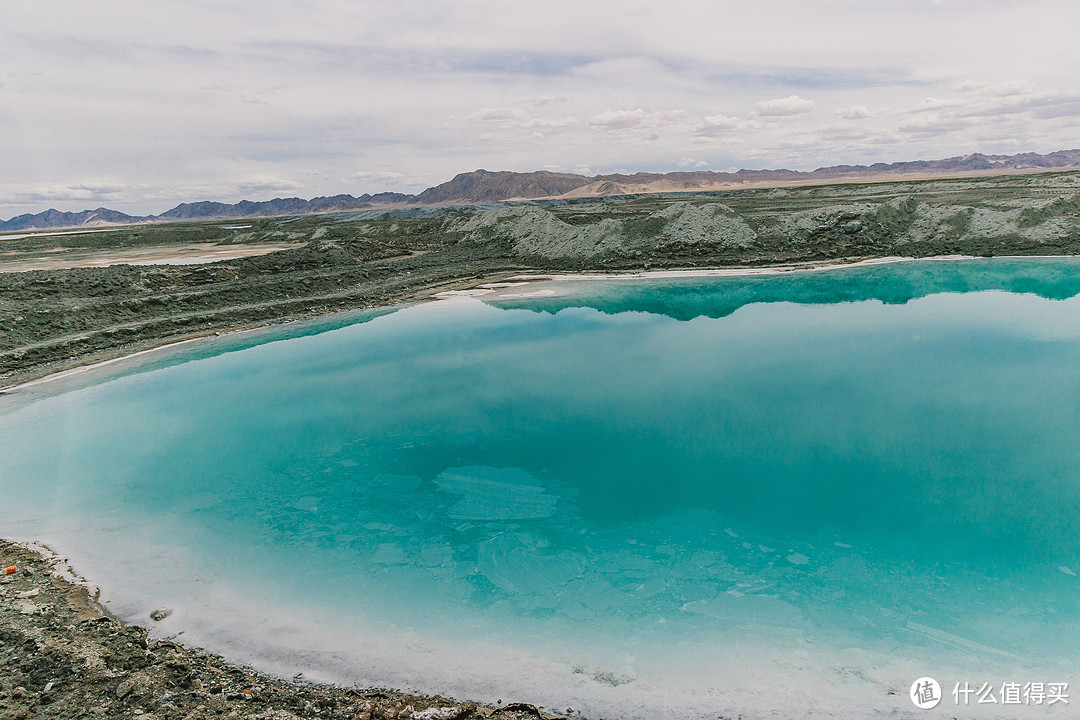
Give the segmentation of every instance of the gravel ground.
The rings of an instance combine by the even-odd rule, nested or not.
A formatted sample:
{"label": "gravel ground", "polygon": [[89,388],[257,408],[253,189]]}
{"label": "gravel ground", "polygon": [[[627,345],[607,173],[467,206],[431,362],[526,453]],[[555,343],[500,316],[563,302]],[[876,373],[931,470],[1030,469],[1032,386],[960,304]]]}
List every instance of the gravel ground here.
{"label": "gravel ground", "polygon": [[567,717],[567,708],[555,716],[528,704],[483,705],[378,689],[333,687],[279,679],[227,663],[219,657],[167,640],[150,639],[146,628],[118,622],[96,599],[96,588],[75,574],[65,561],[46,548],[0,540],[0,574],[13,567],[13,571],[0,577],[0,717],[6,720],[100,718],[106,719],[171,720],[207,718],[282,720],[309,718],[445,720],[471,718],[506,720]]}

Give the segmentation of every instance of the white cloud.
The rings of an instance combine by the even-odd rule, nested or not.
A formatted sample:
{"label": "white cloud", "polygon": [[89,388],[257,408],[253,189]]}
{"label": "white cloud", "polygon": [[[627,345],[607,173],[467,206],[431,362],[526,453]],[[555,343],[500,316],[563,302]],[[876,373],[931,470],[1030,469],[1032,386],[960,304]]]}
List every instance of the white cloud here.
{"label": "white cloud", "polygon": [[524,121],[526,117],[525,113],[519,109],[487,108],[482,109],[465,117],[468,120],[474,120],[482,122],[509,123],[518,123]]}
{"label": "white cloud", "polygon": [[1028,114],[1032,119],[1080,115],[1080,93],[1044,91],[1027,93],[1023,95],[995,95],[966,107],[962,114],[966,117],[988,117],[1004,115]]}
{"label": "white cloud", "polygon": [[236,182],[237,189],[243,193],[256,193],[296,191],[305,187],[303,183],[283,178],[266,175],[260,175],[241,179]]}
{"label": "white cloud", "polygon": [[969,127],[973,121],[949,113],[927,112],[918,115],[901,123],[898,128],[900,132],[912,134],[943,134]]}
{"label": "white cloud", "polygon": [[36,203],[50,203],[74,201],[83,202],[104,202],[122,199],[129,192],[134,189],[119,183],[94,180],[68,184],[61,183],[49,184],[37,184],[30,186],[22,186],[9,182],[0,191],[0,202],[19,206]]}
{"label": "white cloud", "polygon": [[476,121],[482,123],[487,123],[508,128],[547,129],[566,127],[577,123],[577,119],[573,117],[545,117],[533,116],[518,108],[484,108],[463,118],[467,121]]}
{"label": "white cloud", "polygon": [[863,146],[872,145],[892,145],[901,140],[898,134],[890,129],[885,129],[869,127],[865,123],[841,122],[816,128],[809,134],[820,143],[826,145],[842,141],[848,147],[858,144]]}
{"label": "white cloud", "polygon": [[963,101],[957,98],[951,98],[945,99],[933,97],[925,97],[913,111],[916,112],[930,111],[956,107],[964,104]]}
{"label": "white cloud", "polygon": [[847,120],[864,119],[871,116],[870,110],[862,106],[854,106],[856,107],[844,108],[837,110],[837,115]]}
{"label": "white cloud", "polygon": [[367,183],[376,182],[391,185],[397,185],[402,183],[404,177],[401,173],[386,171],[388,172],[359,171],[348,176],[348,180],[357,181]]}
{"label": "white cloud", "polygon": [[717,114],[702,118],[702,120],[695,125],[695,131],[698,136],[709,137],[728,134],[737,129],[743,124],[738,117],[727,116],[722,114]]}
{"label": "white cloud", "polygon": [[708,162],[694,158],[684,157],[674,163],[680,168],[697,169],[708,167]]}
{"label": "white cloud", "polygon": [[1021,80],[1012,80],[994,84],[983,81],[965,81],[956,85],[956,91],[984,96],[1005,97],[1028,94],[1034,92],[1035,88]]}
{"label": "white cloud", "polygon": [[686,121],[686,112],[679,110],[660,112],[649,112],[639,107],[633,110],[609,110],[594,116],[589,120],[588,125],[590,129],[617,133],[645,129],[655,129]]}
{"label": "white cloud", "polygon": [[569,101],[567,97],[559,95],[546,95],[537,97],[529,98],[517,102],[521,104],[526,104],[535,107],[542,107],[567,103]]}
{"label": "white cloud", "polygon": [[765,117],[788,117],[811,112],[815,109],[815,103],[809,99],[804,99],[797,95],[792,95],[787,97],[774,99],[757,103],[756,108],[758,115]]}
{"label": "white cloud", "polygon": [[837,109],[836,114],[843,119],[848,120],[859,120],[884,116],[890,113],[889,108],[881,108],[869,109],[864,106],[855,106]]}

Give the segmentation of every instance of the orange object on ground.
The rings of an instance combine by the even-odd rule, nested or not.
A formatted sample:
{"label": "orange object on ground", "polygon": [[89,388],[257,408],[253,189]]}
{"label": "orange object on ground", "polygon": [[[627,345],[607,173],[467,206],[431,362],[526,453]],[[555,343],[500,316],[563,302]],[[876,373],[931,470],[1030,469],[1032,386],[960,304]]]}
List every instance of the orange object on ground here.
{"label": "orange object on ground", "polygon": [[9,566],[4,569],[3,574],[8,575],[13,574],[17,572],[17,567],[13,565],[14,566]]}

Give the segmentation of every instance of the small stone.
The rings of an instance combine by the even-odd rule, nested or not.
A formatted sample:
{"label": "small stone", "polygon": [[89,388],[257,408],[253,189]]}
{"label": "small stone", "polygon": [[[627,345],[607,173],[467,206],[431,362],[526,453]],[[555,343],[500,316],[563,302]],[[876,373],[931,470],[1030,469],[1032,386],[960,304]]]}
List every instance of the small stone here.
{"label": "small stone", "polygon": [[15,603],[19,613],[25,615],[30,615],[45,614],[46,610],[45,606],[35,604],[26,600],[22,600]]}
{"label": "small stone", "polygon": [[173,612],[171,608],[163,607],[151,611],[150,618],[155,621],[160,621],[170,616]]}
{"label": "small stone", "polygon": [[17,598],[24,599],[35,597],[39,595],[41,591],[37,588],[34,589],[17,593],[16,596]]}

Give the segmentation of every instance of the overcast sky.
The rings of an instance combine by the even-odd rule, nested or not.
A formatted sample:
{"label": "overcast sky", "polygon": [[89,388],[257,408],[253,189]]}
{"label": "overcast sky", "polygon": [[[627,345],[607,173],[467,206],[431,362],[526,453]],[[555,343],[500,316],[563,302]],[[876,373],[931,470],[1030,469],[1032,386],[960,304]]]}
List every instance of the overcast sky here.
{"label": "overcast sky", "polygon": [[1080,146],[1080,3],[1075,0],[782,0],[677,2],[584,0],[565,2],[358,0],[8,0],[0,11],[0,218],[47,209],[79,210],[103,205],[134,213],[159,213],[183,201],[417,191],[468,170],[557,170],[591,174],[614,171],[756,168],[812,169],[824,165],[939,158],[970,153],[1046,152]]}

